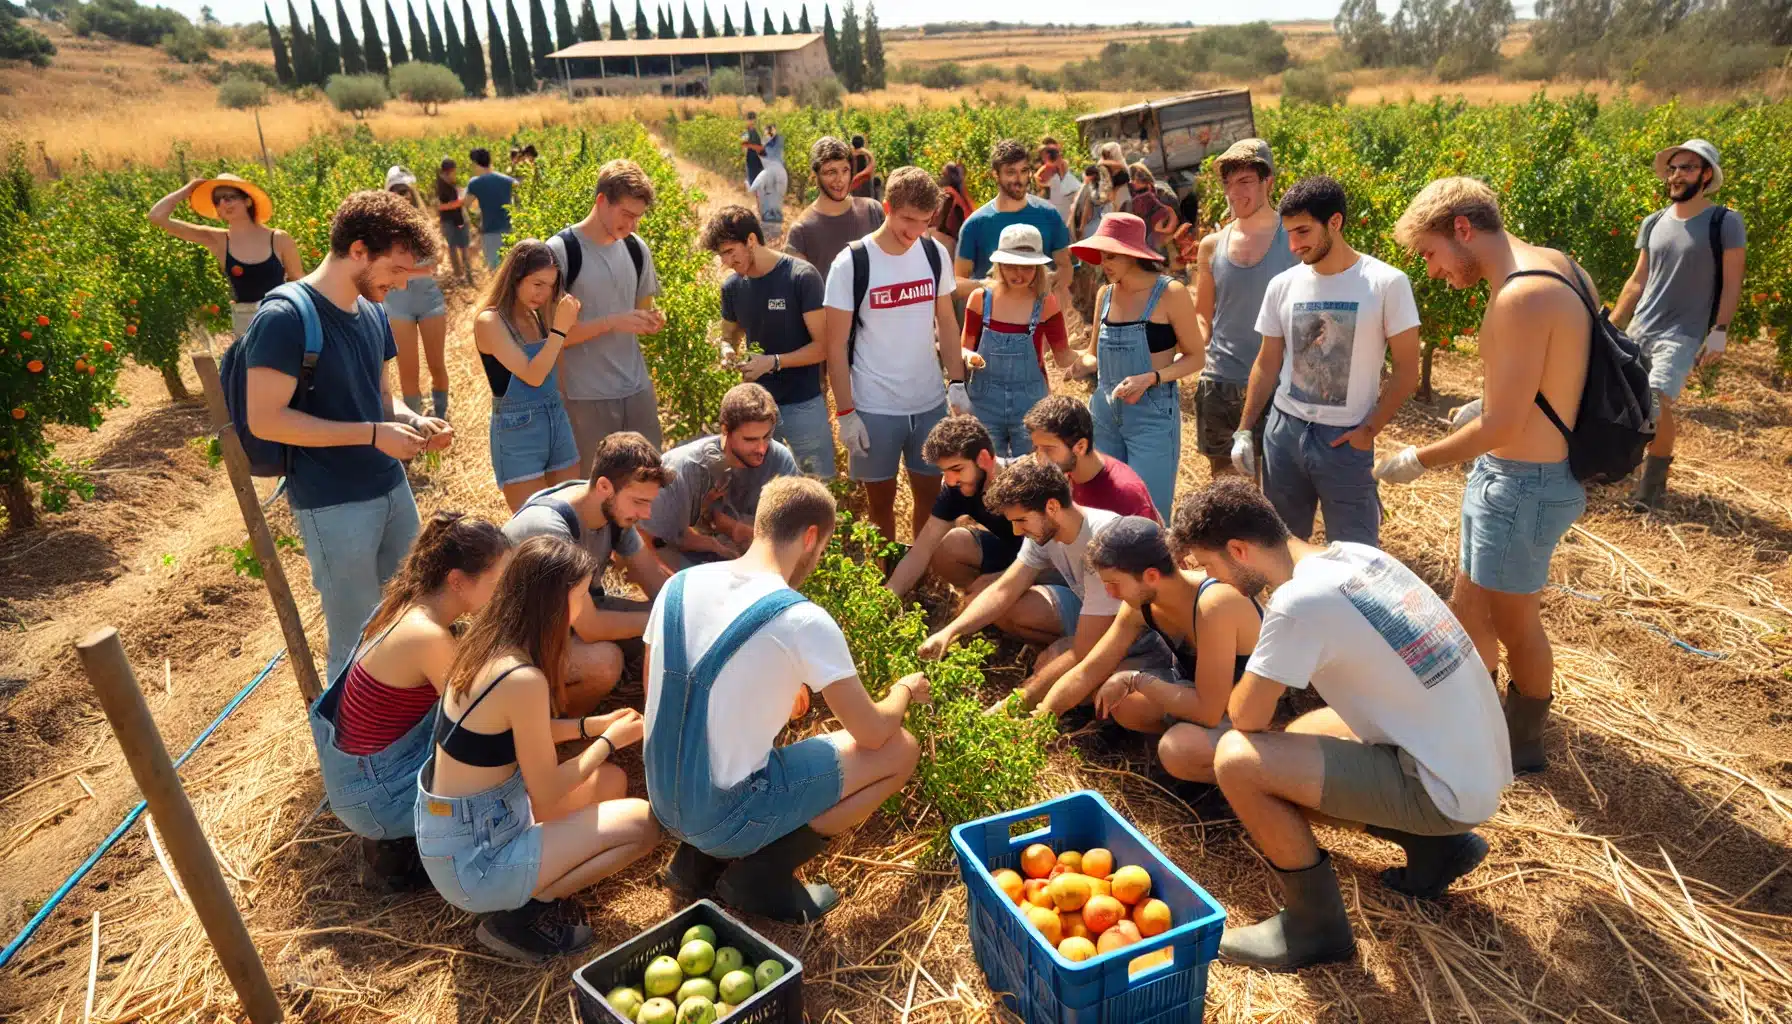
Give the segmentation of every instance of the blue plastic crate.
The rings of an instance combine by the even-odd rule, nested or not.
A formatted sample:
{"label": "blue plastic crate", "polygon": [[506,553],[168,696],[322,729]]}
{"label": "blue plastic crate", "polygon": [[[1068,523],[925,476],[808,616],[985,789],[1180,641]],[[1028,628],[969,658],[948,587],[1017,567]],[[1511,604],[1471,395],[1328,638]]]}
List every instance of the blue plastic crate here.
{"label": "blue plastic crate", "polygon": [[[970,894],[969,923],[974,955],[1006,1006],[1029,1024],[1201,1024],[1210,961],[1216,956],[1226,914],[1221,906],[1127,822],[1096,792],[1085,790],[1027,808],[956,826],[951,835],[962,877]],[[1020,852],[1034,842],[1059,850],[1111,849],[1117,865],[1139,865],[1152,876],[1152,895],[1170,906],[1173,928],[1128,947],[1076,963],[1063,958],[1035,931],[993,879],[992,871],[1003,868],[1019,870]],[[1131,961],[1162,949],[1171,949],[1172,959],[1133,974],[1128,971]],[[1011,825],[1038,818],[1048,819],[1044,828],[1011,838]]]}

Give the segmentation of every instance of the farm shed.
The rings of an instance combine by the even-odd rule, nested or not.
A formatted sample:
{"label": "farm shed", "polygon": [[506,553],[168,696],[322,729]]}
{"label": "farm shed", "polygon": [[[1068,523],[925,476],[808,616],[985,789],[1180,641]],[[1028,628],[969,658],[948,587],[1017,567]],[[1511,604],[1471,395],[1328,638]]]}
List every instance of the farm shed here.
{"label": "farm shed", "polygon": [[710,95],[709,78],[716,70],[732,66],[744,75],[748,92],[767,99],[790,93],[803,84],[832,74],[821,34],[595,41],[578,43],[548,55],[559,63],[561,85],[572,96],[649,94],[672,96]]}

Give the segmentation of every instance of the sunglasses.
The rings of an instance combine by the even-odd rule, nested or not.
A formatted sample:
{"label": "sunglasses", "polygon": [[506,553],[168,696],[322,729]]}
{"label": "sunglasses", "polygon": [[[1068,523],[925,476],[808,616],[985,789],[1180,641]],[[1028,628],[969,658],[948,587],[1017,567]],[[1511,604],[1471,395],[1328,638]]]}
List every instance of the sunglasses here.
{"label": "sunglasses", "polygon": [[228,201],[248,201],[249,198],[247,194],[233,189],[220,188],[213,190],[212,197],[214,203]]}

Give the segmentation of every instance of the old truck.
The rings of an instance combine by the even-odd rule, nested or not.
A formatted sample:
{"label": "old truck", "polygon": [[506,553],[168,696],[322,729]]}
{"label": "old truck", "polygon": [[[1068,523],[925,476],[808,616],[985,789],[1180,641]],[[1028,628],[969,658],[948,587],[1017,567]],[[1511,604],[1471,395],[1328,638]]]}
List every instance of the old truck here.
{"label": "old truck", "polygon": [[1222,152],[1235,141],[1256,135],[1249,89],[1215,89],[1189,93],[1085,115],[1076,120],[1085,151],[1093,155],[1105,142],[1118,142],[1128,163],[1143,162],[1159,180],[1168,183],[1180,198],[1192,190],[1204,159]]}

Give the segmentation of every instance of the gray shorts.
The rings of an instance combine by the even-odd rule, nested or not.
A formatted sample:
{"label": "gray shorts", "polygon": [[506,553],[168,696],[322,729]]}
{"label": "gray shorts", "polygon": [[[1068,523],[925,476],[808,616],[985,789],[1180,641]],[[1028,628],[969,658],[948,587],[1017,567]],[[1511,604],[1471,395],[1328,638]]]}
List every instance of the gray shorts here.
{"label": "gray shorts", "polygon": [[434,276],[418,276],[410,279],[405,287],[389,290],[383,303],[388,319],[396,321],[419,322],[428,319],[445,316],[447,307],[444,293]]}
{"label": "gray shorts", "polygon": [[658,450],[663,442],[656,397],[650,383],[643,391],[622,399],[565,399],[563,404],[571,424],[574,441],[578,451],[581,476],[589,476],[597,447],[609,434],[624,430],[640,432]]}
{"label": "gray shorts", "polygon": [[[1202,456],[1230,456],[1233,435],[1238,428],[1245,404],[1245,385],[1220,380],[1202,374],[1196,382],[1194,403],[1197,421],[1197,449]],[[1261,414],[1258,422],[1251,427],[1261,463],[1262,419]]]}
{"label": "gray shorts", "polygon": [[1651,388],[1671,400],[1678,400],[1703,345],[1703,338],[1689,340],[1674,336],[1659,336],[1641,342],[1641,349],[1650,361],[1649,381]]}
{"label": "gray shorts", "polygon": [[1458,835],[1472,830],[1476,825],[1453,821],[1439,811],[1418,775],[1416,762],[1406,750],[1392,745],[1366,743],[1329,736],[1318,736],[1323,758],[1323,786],[1317,811],[1339,821],[1389,828],[1418,835]]}
{"label": "gray shorts", "polygon": [[1585,487],[1575,479],[1566,460],[1553,463],[1522,462],[1484,455],[1475,461],[1466,481],[1461,512],[1460,551],[1461,569],[1474,584],[1491,591],[1515,594],[1535,594],[1547,584],[1549,561],[1560,540],[1586,509]]}
{"label": "gray shorts", "polygon": [[865,426],[870,440],[870,453],[866,456],[851,455],[849,459],[849,476],[856,482],[883,482],[895,479],[903,463],[911,475],[939,477],[942,471],[922,457],[922,447],[932,427],[948,415],[947,404],[943,401],[933,409],[914,415],[890,415],[860,411],[858,415]]}

